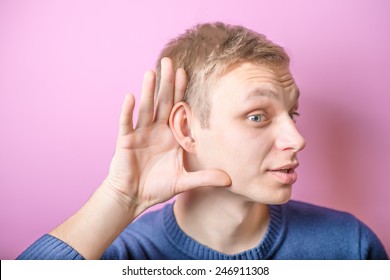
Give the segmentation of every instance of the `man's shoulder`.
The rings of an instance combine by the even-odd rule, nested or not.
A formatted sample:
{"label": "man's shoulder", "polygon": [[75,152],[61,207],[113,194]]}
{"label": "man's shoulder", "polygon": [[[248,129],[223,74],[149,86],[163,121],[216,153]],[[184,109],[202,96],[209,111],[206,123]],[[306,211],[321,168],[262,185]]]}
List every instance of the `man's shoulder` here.
{"label": "man's shoulder", "polygon": [[289,233],[297,233],[299,236],[308,234],[307,240],[311,237],[316,238],[320,237],[326,239],[330,237],[334,240],[338,240],[340,241],[345,240],[358,239],[362,228],[364,224],[350,213],[312,204],[293,200],[281,206],[282,207],[283,215],[286,221]]}
{"label": "man's shoulder", "polygon": [[286,215],[291,219],[300,218],[308,219],[316,221],[324,222],[329,221],[333,223],[337,221],[342,222],[347,222],[345,221],[355,223],[360,221],[353,215],[347,212],[334,209],[327,207],[316,205],[310,203],[299,201],[294,200],[290,200],[290,201],[282,206],[285,215]]}
{"label": "man's shoulder", "polygon": [[361,221],[350,213],[308,203],[292,200],[281,206],[286,228],[285,244],[288,244],[287,248],[292,250],[283,250],[287,255],[283,258],[300,259],[386,259],[387,257],[382,244],[373,231]]}

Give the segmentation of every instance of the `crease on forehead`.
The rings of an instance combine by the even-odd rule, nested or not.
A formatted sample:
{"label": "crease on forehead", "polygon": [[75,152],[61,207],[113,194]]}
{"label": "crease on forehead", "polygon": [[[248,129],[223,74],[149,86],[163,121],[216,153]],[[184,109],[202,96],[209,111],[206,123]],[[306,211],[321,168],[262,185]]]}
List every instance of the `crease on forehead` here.
{"label": "crease on forehead", "polygon": [[[295,81],[290,73],[285,74],[280,76],[275,74],[258,76],[259,75],[247,76],[245,79],[251,84],[247,85],[248,89],[248,94],[246,94],[245,99],[249,99],[253,97],[269,97],[277,99],[280,97],[277,93],[279,90],[276,88],[280,87],[286,92],[292,93],[294,99],[298,100],[300,93],[299,89],[296,84]],[[252,81],[250,80],[256,80],[251,86]]]}
{"label": "crease on forehead", "polygon": [[248,80],[256,79],[260,81],[262,80],[267,81],[274,81],[278,84],[280,84],[283,88],[287,88],[295,83],[293,76],[292,76],[288,67],[276,69],[274,67],[264,66],[260,66],[251,64],[247,65],[243,64],[241,70],[248,73],[245,74],[245,79]]}
{"label": "crease on forehead", "polygon": [[[246,99],[257,96],[263,97],[267,97],[278,98],[278,96],[277,91],[273,85],[271,86],[264,86],[264,84],[261,86],[256,86],[249,90]],[[297,87],[292,84],[285,88],[289,91],[291,90],[292,91],[295,98],[298,99],[300,95],[300,91],[298,87]]]}
{"label": "crease on forehead", "polygon": [[268,65],[247,62],[234,66],[226,73],[219,78],[212,86],[217,86],[227,78],[229,79],[231,75],[235,75],[233,79],[238,79],[241,81],[232,86],[238,90],[245,93],[245,94],[234,97],[245,101],[249,100],[253,97],[259,96],[260,97],[270,97],[274,99],[280,99],[279,93],[281,88],[283,92],[292,93],[289,99],[298,101],[300,93],[299,89],[296,84],[294,79],[290,72],[289,68],[286,64],[284,67],[276,67]]}

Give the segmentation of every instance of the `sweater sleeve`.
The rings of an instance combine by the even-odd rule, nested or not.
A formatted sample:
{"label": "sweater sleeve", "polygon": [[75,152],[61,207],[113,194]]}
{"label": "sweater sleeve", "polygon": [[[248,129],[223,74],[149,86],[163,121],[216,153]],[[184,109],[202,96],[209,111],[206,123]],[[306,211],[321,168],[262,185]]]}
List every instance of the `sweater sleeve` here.
{"label": "sweater sleeve", "polygon": [[45,234],[24,251],[22,254],[17,257],[17,260],[80,260],[84,259],[77,251],[61,240],[55,237],[48,234]]}
{"label": "sweater sleeve", "polygon": [[371,229],[367,227],[364,223],[360,223],[360,249],[361,259],[372,260],[387,260],[389,259],[383,245],[379,239]]}

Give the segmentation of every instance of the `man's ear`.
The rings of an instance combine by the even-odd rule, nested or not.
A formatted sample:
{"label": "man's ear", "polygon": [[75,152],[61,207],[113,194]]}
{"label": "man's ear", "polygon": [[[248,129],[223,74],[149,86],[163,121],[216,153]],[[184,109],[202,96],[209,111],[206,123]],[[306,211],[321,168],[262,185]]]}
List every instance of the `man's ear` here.
{"label": "man's ear", "polygon": [[170,127],[173,134],[176,140],[181,146],[184,150],[190,153],[195,153],[195,142],[191,134],[191,124],[192,112],[190,106],[185,102],[182,101],[175,104],[171,111],[169,122]]}

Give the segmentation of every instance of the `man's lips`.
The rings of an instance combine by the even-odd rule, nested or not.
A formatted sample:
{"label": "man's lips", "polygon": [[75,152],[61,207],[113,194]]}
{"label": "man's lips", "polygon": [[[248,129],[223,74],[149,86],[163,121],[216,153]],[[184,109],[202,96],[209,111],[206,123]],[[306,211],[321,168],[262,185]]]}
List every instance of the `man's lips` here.
{"label": "man's lips", "polygon": [[295,164],[289,164],[273,169],[269,170],[268,172],[271,174],[281,182],[284,184],[292,184],[296,182],[297,180],[297,174],[294,170],[298,167],[298,163],[293,163]]}
{"label": "man's lips", "polygon": [[294,172],[295,170],[299,165],[299,164],[297,161],[296,163],[292,163],[284,165],[280,167],[270,169],[269,171],[281,171],[287,173]]}

